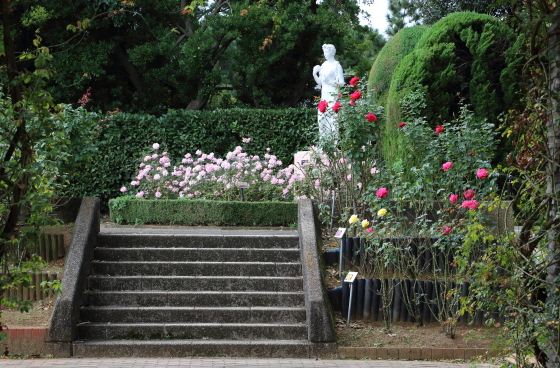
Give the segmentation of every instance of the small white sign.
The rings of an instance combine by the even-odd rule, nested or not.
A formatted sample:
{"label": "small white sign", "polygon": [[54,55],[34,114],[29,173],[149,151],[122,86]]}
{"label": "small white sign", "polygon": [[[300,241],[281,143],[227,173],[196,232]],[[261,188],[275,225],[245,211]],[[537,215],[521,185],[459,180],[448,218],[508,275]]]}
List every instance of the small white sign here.
{"label": "small white sign", "polygon": [[347,228],[338,228],[338,229],[334,236],[335,238],[339,238],[339,239],[343,237],[345,233],[346,229]]}
{"label": "small white sign", "polygon": [[236,184],[237,188],[242,189],[247,189],[249,188],[249,184],[248,182],[244,182],[238,181]]}
{"label": "small white sign", "polygon": [[358,272],[348,272],[347,276],[345,277],[344,282],[347,282],[352,283],[356,278],[358,274]]}

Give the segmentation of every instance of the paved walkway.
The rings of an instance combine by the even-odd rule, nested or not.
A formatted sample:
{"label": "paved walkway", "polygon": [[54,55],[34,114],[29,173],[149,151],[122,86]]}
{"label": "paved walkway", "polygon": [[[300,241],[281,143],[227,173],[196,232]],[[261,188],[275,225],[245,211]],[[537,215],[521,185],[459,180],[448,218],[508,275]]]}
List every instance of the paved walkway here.
{"label": "paved walkway", "polygon": [[103,368],[122,368],[187,367],[220,367],[224,368],[237,367],[295,368],[329,367],[352,368],[363,368],[367,367],[384,368],[465,368],[469,367],[486,368],[498,367],[488,364],[460,364],[440,362],[412,361],[386,361],[376,360],[368,361],[346,360],[324,360],[302,359],[219,359],[213,358],[201,359],[131,359],[47,359],[25,360],[10,359],[0,360],[0,366],[21,367],[52,367],[59,368],[63,367],[74,368],[88,367]]}

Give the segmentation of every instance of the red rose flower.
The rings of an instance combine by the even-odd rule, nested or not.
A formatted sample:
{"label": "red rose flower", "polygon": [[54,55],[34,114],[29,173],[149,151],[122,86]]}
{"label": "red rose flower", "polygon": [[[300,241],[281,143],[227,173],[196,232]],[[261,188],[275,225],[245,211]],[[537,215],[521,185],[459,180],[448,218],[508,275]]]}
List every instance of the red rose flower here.
{"label": "red rose flower", "polygon": [[335,113],[338,113],[340,109],[343,106],[340,104],[341,103],[337,101],[333,106],[332,109]]}
{"label": "red rose flower", "polygon": [[402,128],[406,126],[406,124],[404,123],[399,123],[398,126],[400,128]]}
{"label": "red rose flower", "polygon": [[436,134],[438,134],[444,131],[445,129],[444,130],[443,126],[439,125],[437,125],[435,131]]}
{"label": "red rose flower", "polygon": [[350,95],[351,100],[352,99],[353,100],[357,100],[361,98],[362,93],[360,91],[356,91],[354,92]]}
{"label": "red rose flower", "polygon": [[360,78],[358,77],[353,77],[349,82],[350,85],[356,87],[358,84],[358,82]]}
{"label": "red rose flower", "polygon": [[328,105],[327,101],[323,100],[321,100],[318,105],[318,110],[322,113],[324,113],[326,110],[328,106]]}
{"label": "red rose flower", "polygon": [[366,115],[366,119],[370,122],[376,121],[377,119],[377,117],[372,113],[368,113],[370,114]]}
{"label": "red rose flower", "polygon": [[471,189],[466,190],[464,193],[463,192],[465,198],[470,200],[471,199],[475,196],[475,192]]}

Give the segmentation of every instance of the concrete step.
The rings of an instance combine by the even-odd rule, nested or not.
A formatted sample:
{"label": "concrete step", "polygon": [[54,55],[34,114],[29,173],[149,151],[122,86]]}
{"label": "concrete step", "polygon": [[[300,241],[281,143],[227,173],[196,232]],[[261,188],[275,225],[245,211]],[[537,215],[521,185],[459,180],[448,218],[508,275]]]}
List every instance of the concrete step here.
{"label": "concrete step", "polygon": [[92,263],[91,271],[92,275],[131,276],[138,276],[142,275],[151,276],[202,276],[206,275],[221,276],[301,276],[301,263],[293,263],[255,262],[252,263],[244,262],[167,262],[163,263],[157,262],[133,262],[129,261],[115,262],[101,261]]}
{"label": "concrete step", "polygon": [[111,248],[142,248],[146,247],[151,248],[216,248],[272,248],[276,249],[289,248],[299,248],[299,238],[296,232],[288,232],[291,234],[283,235],[246,235],[200,234],[177,234],[173,235],[163,234],[114,234],[100,233],[98,236],[98,242],[99,246]]}
{"label": "concrete step", "polygon": [[298,358],[312,358],[316,356],[325,356],[327,351],[336,351],[336,344],[320,344],[326,346],[318,346],[305,340],[139,340],[96,340],[92,341],[78,341],[73,344],[74,357],[103,357],[107,358],[128,357],[239,357]]}
{"label": "concrete step", "polygon": [[82,323],[77,326],[78,340],[139,340],[178,339],[199,339],[261,340],[268,339],[273,335],[276,339],[289,340],[302,340],[307,338],[307,324],[285,324],[275,323],[271,324],[259,323],[109,323]]}
{"label": "concrete step", "polygon": [[181,261],[185,262],[189,261],[212,262],[298,262],[300,258],[299,249],[265,249],[243,248],[152,248],[96,248],[94,251],[94,259],[101,261],[127,261],[164,262]]}
{"label": "concrete step", "polygon": [[281,292],[294,291],[301,292],[303,288],[302,276],[290,277],[252,276],[145,276],[90,276],[88,279],[88,289],[95,290],[115,291],[134,290],[152,291],[157,290],[180,291],[260,291]]}
{"label": "concrete step", "polygon": [[189,305],[215,307],[224,306],[224,307],[279,306],[304,306],[304,292],[272,292],[268,291],[264,292],[257,291],[247,292],[202,291],[164,291],[146,291],[142,292],[134,291],[96,291],[86,293],[85,306],[123,306],[136,307],[159,306],[169,306],[176,307]]}
{"label": "concrete step", "polygon": [[159,323],[242,323],[304,323],[306,319],[306,309],[302,307],[196,307],[192,306],[182,307],[123,307],[112,306],[108,307],[82,307],[80,313],[81,322],[138,323],[136,322],[150,323],[154,322]]}

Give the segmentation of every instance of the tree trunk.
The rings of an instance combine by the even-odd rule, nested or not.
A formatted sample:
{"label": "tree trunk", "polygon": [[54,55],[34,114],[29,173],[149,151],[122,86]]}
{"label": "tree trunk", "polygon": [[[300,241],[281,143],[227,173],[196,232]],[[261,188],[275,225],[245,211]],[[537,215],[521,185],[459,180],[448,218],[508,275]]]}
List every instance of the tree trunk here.
{"label": "tree trunk", "polygon": [[[550,112],[548,124],[548,145],[551,153],[550,174],[550,179],[547,190],[555,199],[549,214],[551,218],[556,217],[558,209],[558,202],[560,191],[560,109],[557,94],[560,93],[560,7],[556,7],[551,24],[548,30],[549,39],[550,71],[549,91],[550,95]],[[553,325],[553,331],[547,351],[548,360],[547,367],[560,367],[560,359],[558,354],[560,350],[560,340],[558,334],[558,325]],[[558,251],[560,247],[560,234],[555,231],[550,231],[548,238],[548,253],[549,259],[558,258]],[[560,264],[557,263],[552,265],[548,268],[548,281],[553,283],[560,274]],[[552,285],[549,290],[548,301],[548,308],[559,307],[552,305],[554,300],[558,300],[558,284]],[[558,322],[558,314],[554,312],[556,321]]]}
{"label": "tree trunk", "polygon": [[[3,42],[7,68],[9,92],[12,105],[20,102],[22,98],[20,84],[14,82],[18,74],[14,49],[14,44],[11,35],[11,22],[12,10],[9,6],[9,0],[2,0],[2,14]],[[4,227],[1,231],[1,236],[2,240],[7,241],[15,234],[19,217],[21,210],[20,202],[25,194],[27,183],[27,174],[22,174],[22,176],[14,180],[14,184],[8,184],[11,192],[10,210]],[[19,124],[10,142],[10,144],[3,159],[2,166],[0,166],[0,176],[4,177],[5,171],[5,165],[14,158],[13,156],[19,145],[21,153],[20,160],[23,166],[28,162],[32,152],[29,146],[26,124],[24,119],[19,119]],[[6,250],[4,242],[0,242],[0,256],[2,256]]]}

